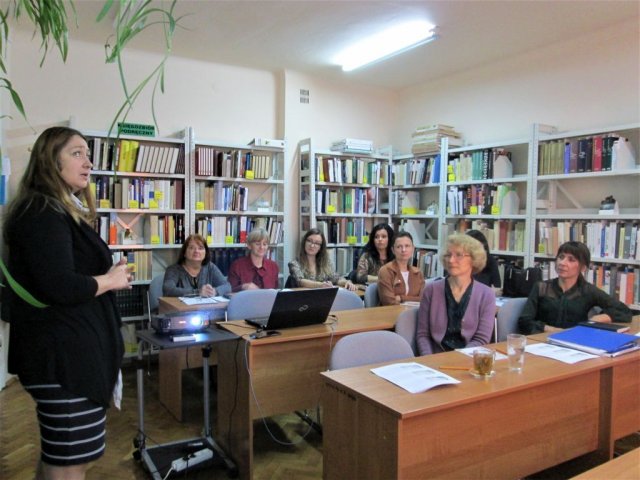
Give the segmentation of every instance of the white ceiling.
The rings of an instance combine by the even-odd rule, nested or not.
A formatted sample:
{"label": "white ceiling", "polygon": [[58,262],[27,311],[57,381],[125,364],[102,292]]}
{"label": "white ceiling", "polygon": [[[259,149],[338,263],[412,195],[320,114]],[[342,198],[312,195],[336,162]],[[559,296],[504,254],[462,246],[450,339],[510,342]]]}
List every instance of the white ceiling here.
{"label": "white ceiling", "polygon": [[[211,62],[237,65],[274,71],[288,69],[332,79],[342,78],[365,84],[396,89],[403,88],[507,57],[547,46],[625,21],[634,20],[640,25],[640,1],[588,1],[576,0],[554,1],[320,1],[316,0],[280,1],[260,1],[178,0],[176,15],[184,17],[180,22],[184,27],[175,34],[173,54]],[[343,48],[362,36],[388,26],[392,23],[417,18],[424,19],[439,26],[440,39],[388,60],[354,72],[343,73],[330,59]],[[111,20],[95,25],[95,18],[105,1],[77,0],[76,5],[80,28],[71,32],[72,37],[103,43],[111,31]],[[161,37],[157,32],[132,42],[132,48],[159,51]]]}

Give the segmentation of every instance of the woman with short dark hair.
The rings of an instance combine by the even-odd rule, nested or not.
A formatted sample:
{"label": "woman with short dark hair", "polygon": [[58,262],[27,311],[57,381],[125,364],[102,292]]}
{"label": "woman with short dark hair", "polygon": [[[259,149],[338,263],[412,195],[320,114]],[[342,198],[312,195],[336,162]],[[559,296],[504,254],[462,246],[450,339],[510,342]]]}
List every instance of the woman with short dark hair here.
{"label": "woman with short dark hair", "polygon": [[590,317],[592,321],[608,323],[612,322],[631,322],[632,313],[628,307],[595,286],[587,282],[583,276],[590,263],[590,253],[588,247],[582,242],[570,241],[560,245],[555,259],[557,278],[535,283],[518,321],[519,329],[524,334],[556,331],[575,326],[579,323],[588,320],[588,313],[594,307],[600,307],[603,312]]}

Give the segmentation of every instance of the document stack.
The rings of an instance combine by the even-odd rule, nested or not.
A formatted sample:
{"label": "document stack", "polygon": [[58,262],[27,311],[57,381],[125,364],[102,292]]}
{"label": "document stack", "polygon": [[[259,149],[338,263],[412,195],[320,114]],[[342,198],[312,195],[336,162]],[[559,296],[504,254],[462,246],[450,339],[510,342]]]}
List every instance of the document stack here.
{"label": "document stack", "polygon": [[454,147],[459,147],[463,145],[461,135],[451,126],[440,124],[435,124],[431,125],[417,127],[412,136],[412,152],[414,155],[427,154],[434,154],[440,152],[441,139],[445,137],[449,138],[449,146]]}
{"label": "document stack", "polygon": [[349,138],[344,138],[346,139],[339,140],[332,143],[331,150],[345,153],[364,154],[369,154],[373,153],[373,142],[369,140],[365,140]]}

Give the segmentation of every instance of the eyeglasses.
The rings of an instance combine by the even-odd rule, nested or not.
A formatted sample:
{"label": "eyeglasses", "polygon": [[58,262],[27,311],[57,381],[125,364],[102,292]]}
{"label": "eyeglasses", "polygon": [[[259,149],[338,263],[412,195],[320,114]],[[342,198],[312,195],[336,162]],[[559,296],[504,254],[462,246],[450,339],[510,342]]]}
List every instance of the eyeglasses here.
{"label": "eyeglasses", "polygon": [[459,261],[466,257],[470,257],[472,255],[460,253],[450,254],[452,253],[448,253],[443,255],[443,258],[447,260],[452,260],[450,259],[454,258]]}
{"label": "eyeglasses", "polygon": [[306,240],[306,244],[310,245],[308,246],[320,247],[322,246],[322,242],[315,242],[311,240]]}

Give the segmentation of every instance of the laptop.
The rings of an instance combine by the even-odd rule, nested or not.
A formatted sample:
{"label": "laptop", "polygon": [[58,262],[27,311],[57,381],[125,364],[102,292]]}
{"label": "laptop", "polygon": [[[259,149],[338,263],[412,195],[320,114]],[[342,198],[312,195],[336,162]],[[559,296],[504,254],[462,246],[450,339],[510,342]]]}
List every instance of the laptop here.
{"label": "laptop", "polygon": [[278,291],[269,317],[246,319],[245,322],[262,330],[274,330],[325,323],[337,294],[338,288],[327,288],[296,290],[284,290]]}

